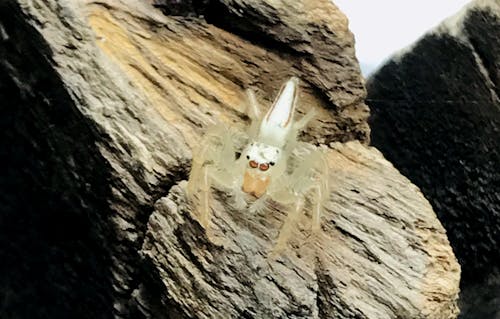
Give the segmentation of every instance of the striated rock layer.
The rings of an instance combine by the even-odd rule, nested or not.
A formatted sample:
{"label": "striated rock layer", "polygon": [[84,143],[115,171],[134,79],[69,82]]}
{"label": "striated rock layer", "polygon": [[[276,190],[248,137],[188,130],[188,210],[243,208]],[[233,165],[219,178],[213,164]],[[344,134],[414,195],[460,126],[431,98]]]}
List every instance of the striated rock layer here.
{"label": "striated rock layer", "polygon": [[370,122],[372,129],[372,143],[382,151],[387,158],[419,187],[432,204],[448,232],[451,243],[463,269],[462,290],[468,290],[469,285],[473,291],[465,291],[463,301],[463,318],[499,318],[500,283],[498,277],[500,254],[500,101],[499,97],[500,61],[500,3],[494,0],[474,1],[457,15],[448,19],[409,48],[398,54],[372,75],[368,82],[368,100],[373,113]]}
{"label": "striated rock layer", "polygon": [[430,318],[455,318],[457,310],[453,301],[458,292],[459,267],[454,259],[443,229],[437,222],[430,206],[418,190],[373,148],[368,148],[356,142],[344,144],[334,143],[328,157],[331,170],[330,180],[332,191],[322,220],[323,230],[317,235],[311,234],[311,215],[307,213],[301,217],[286,250],[274,258],[269,257],[286,216],[279,208],[253,215],[247,211],[234,208],[224,193],[218,193],[212,206],[216,212],[209,230],[202,229],[185,198],[185,183],[173,187],[169,196],[158,201],[150,218],[142,253],[150,264],[150,273],[160,273],[155,280],[163,283],[173,301],[180,306],[182,313],[199,318]]}
{"label": "striated rock layer", "polygon": [[[1,126],[0,157],[5,173],[0,176],[0,297],[2,318],[197,318],[209,317],[368,318],[455,318],[460,270],[439,221],[418,189],[396,171],[375,149],[367,147],[369,133],[362,81],[345,17],[330,1],[297,1],[296,6],[270,1],[211,1],[202,18],[187,4],[185,17],[165,15],[148,1],[123,0],[77,1],[43,0],[9,0],[0,2],[0,120]],[[292,74],[302,78],[299,114],[315,107],[319,115],[300,138],[329,147],[332,190],[320,235],[311,236],[307,213],[300,221],[288,248],[274,260],[268,255],[285,217],[279,206],[262,215],[251,216],[228,205],[223,190],[216,191],[214,224],[204,231],[183,195],[193,147],[197,146],[206,126],[218,122],[242,128],[247,123],[245,89],[253,86],[262,105],[267,106],[280,84]],[[214,12],[225,13],[219,21]]]}

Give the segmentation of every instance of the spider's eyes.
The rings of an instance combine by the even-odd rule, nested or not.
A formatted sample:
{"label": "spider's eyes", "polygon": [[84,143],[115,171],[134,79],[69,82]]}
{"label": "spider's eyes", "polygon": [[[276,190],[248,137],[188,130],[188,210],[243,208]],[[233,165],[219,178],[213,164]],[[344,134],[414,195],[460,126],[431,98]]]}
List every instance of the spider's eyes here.
{"label": "spider's eyes", "polygon": [[259,169],[262,171],[265,171],[269,169],[269,164],[265,163],[263,163],[259,165]]}
{"label": "spider's eyes", "polygon": [[274,166],[275,164],[275,162],[269,162],[269,165]]}
{"label": "spider's eyes", "polygon": [[258,163],[252,160],[250,161],[249,162],[249,166],[253,168],[257,168],[259,166]]}
{"label": "spider's eyes", "polygon": [[246,158],[249,159],[250,159],[249,155],[247,155]]}

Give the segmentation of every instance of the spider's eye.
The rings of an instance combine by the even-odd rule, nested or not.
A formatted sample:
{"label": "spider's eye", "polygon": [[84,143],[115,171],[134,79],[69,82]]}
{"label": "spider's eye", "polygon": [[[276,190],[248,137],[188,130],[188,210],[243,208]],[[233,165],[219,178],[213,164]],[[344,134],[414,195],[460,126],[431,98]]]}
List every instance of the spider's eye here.
{"label": "spider's eye", "polygon": [[247,155],[246,158],[249,159],[250,159],[249,155]]}
{"label": "spider's eye", "polygon": [[262,171],[265,171],[269,169],[269,164],[265,163],[263,163],[259,165],[259,169]]}
{"label": "spider's eye", "polygon": [[275,164],[275,162],[269,162],[269,165],[274,166]]}
{"label": "spider's eye", "polygon": [[252,160],[250,161],[249,162],[249,166],[253,168],[257,168],[259,166],[258,163]]}

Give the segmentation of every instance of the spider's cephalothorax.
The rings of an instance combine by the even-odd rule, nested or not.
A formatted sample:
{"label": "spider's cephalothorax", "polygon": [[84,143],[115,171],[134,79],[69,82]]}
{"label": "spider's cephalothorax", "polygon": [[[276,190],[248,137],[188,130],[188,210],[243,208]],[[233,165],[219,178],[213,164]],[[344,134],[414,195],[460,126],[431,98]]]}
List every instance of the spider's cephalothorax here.
{"label": "spider's cephalothorax", "polygon": [[277,242],[282,245],[286,240],[293,218],[303,211],[306,195],[312,194],[311,201],[313,214],[313,229],[319,229],[322,205],[328,194],[328,167],[323,153],[311,145],[297,141],[297,134],[313,116],[312,111],[298,121],[294,121],[294,114],[298,93],[298,79],[293,77],[282,86],[275,101],[267,113],[260,120],[258,106],[253,93],[249,91],[250,108],[248,113],[253,123],[243,138],[247,140],[247,144],[243,149],[239,158],[235,159],[234,154],[238,151],[235,139],[238,134],[231,133],[229,129],[221,125],[214,126],[207,131],[198,151],[193,157],[193,163],[188,185],[188,194],[199,208],[201,224],[207,228],[210,218],[210,188],[212,184],[227,188],[233,192],[236,202],[242,209],[247,204],[241,195],[242,191],[257,198],[248,209],[255,211],[261,209],[269,198],[286,205],[293,205],[288,218]]}
{"label": "spider's cephalothorax", "polygon": [[249,145],[245,153],[248,161],[248,166],[244,174],[242,185],[242,190],[246,193],[253,195],[256,197],[261,197],[265,192],[270,182],[270,174],[269,169],[273,167],[279,159],[279,149],[272,146],[256,142]]}
{"label": "spider's cephalothorax", "polygon": [[242,189],[245,192],[260,198],[266,192],[267,188],[271,181],[271,177],[281,175],[286,167],[286,158],[282,154],[291,135],[297,135],[293,130],[293,116],[298,90],[298,80],[293,78],[281,88],[280,93],[270,109],[261,121],[255,136],[251,136],[252,141],[243,152],[248,160],[248,165],[244,175]]}

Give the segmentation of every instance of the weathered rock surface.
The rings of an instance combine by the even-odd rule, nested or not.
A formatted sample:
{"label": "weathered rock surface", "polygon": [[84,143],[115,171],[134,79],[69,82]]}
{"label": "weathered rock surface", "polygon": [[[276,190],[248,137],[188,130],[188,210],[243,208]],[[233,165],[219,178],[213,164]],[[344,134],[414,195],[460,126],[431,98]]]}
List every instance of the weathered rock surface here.
{"label": "weathered rock surface", "polygon": [[[158,11],[155,15],[143,6],[125,6],[118,1],[108,1],[106,6],[98,2],[88,5],[88,21],[98,39],[97,43],[106,55],[122,69],[147,96],[151,104],[174,126],[181,129],[190,145],[202,131],[203,125],[216,119],[231,123],[240,122],[246,108],[244,88],[254,87],[258,95],[266,101],[273,100],[275,89],[291,74],[300,73],[306,87],[302,96],[303,106],[299,111],[304,112],[311,105],[319,105],[323,107],[320,118],[311,126],[316,128],[308,136],[322,136],[318,142],[358,140],[368,141],[369,129],[367,125],[368,109],[364,103],[365,91],[357,62],[354,55],[353,37],[348,29],[346,17],[332,4],[321,1],[314,5],[306,1],[296,8],[283,2],[278,8],[265,1],[252,1],[230,4],[220,3],[216,16],[229,18],[235,15],[245,20],[253,20],[259,27],[253,26],[254,33],[264,29],[272,31],[267,25],[273,23],[283,38],[271,46],[260,45],[253,38],[245,39],[202,20],[183,19],[178,17],[164,17]],[[141,23],[141,14],[148,17],[150,25]],[[228,26],[241,27],[240,20],[226,26],[230,30]],[[251,12],[261,18],[246,17]],[[232,11],[225,14],[219,14],[224,9]],[[259,39],[267,39],[264,31]]]}
{"label": "weathered rock surface", "polygon": [[[473,292],[464,292],[463,318],[498,318],[500,283],[492,274],[499,271],[500,249],[500,102],[499,98],[500,58],[500,2],[482,0],[473,2],[456,16],[449,19],[408,48],[395,56],[370,77],[368,84],[368,100],[372,110],[371,124],[373,145],[380,149],[388,159],[420,188],[432,204],[448,232],[451,243],[462,267],[463,275],[462,289],[466,291],[468,286],[475,287]],[[483,306],[479,296],[485,297]],[[497,291],[486,294],[480,292]]]}
{"label": "weathered rock surface", "polygon": [[[0,274],[0,318],[170,318],[232,316],[266,316],[355,318],[455,318],[460,271],[442,228],[429,205],[415,186],[402,176],[374,149],[367,146],[369,132],[362,80],[353,50],[353,39],[344,16],[330,1],[298,2],[296,7],[264,1],[215,2],[225,19],[165,16],[147,1],[119,0],[91,1],[9,0],[0,2],[0,121],[1,125],[0,158],[6,173],[0,176]],[[273,98],[279,85],[293,73],[304,81],[299,113],[315,107],[320,114],[301,138],[330,146],[333,190],[320,236],[309,236],[308,217],[304,217],[289,248],[274,261],[266,256],[285,217],[278,207],[264,216],[250,216],[217,200],[213,227],[206,232],[200,228],[184,197],[181,179],[186,180],[192,152],[207,125],[219,121],[239,127],[246,125],[244,88],[254,87],[263,106]],[[250,25],[241,22],[251,16]]]}
{"label": "weathered rock surface", "polygon": [[142,252],[150,264],[150,272],[159,272],[156,281],[162,281],[172,299],[188,317],[209,318],[453,318],[458,313],[453,301],[458,292],[455,281],[459,279],[459,267],[453,257],[442,228],[436,221],[431,208],[419,191],[373,148],[368,148],[358,143],[352,142],[345,144],[335,144],[329,155],[332,190],[323,221],[323,231],[317,235],[311,234],[311,218],[308,213],[300,219],[287,249],[275,258],[270,257],[279,231],[287,215],[278,209],[254,215],[230,206],[224,193],[219,193],[213,206],[216,212],[211,227],[206,231],[200,227],[189,203],[185,201],[184,183],[174,187],[169,196],[158,201],[148,224],[148,230]]}

